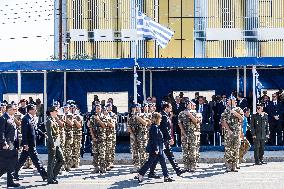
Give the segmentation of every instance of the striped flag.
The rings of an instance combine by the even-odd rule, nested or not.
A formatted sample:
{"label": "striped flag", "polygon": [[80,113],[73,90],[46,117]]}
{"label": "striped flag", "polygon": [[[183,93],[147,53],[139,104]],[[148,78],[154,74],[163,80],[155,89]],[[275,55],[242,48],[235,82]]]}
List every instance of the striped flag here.
{"label": "striped flag", "polygon": [[257,98],[259,98],[261,93],[261,89],[265,88],[264,87],[260,81],[259,79],[259,75],[257,71],[255,72],[256,82],[256,87],[255,85],[256,90],[256,94]]}
{"label": "striped flag", "polygon": [[143,38],[156,40],[157,44],[162,48],[165,48],[172,37],[174,33],[175,32],[166,27],[154,21],[141,12],[139,11],[138,10],[137,19],[137,31],[138,37],[142,37]]}

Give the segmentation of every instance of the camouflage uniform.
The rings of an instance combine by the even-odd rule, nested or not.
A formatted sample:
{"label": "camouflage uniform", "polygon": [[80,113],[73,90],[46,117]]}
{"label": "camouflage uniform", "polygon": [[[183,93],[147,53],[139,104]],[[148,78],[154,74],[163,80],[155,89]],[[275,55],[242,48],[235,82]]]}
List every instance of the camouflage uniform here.
{"label": "camouflage uniform", "polygon": [[[179,123],[182,127],[183,126],[185,132],[185,136],[182,136],[181,138],[183,154],[183,158],[184,168],[187,170],[193,171],[196,169],[197,151],[197,138],[195,133],[196,129],[196,125],[193,123],[188,114],[188,110],[187,110],[180,112],[180,114],[178,116]],[[190,110],[190,112],[195,118],[196,116],[196,111],[192,110]]]}
{"label": "camouflage uniform", "polygon": [[[236,170],[239,158],[240,138],[240,133],[242,124],[236,116],[230,113],[230,107],[227,107],[221,116],[221,120],[227,122],[228,126],[232,133],[228,133],[230,132],[224,128],[224,143],[225,151],[224,155],[225,165],[227,169],[227,171],[234,171]],[[243,112],[241,108],[237,107],[232,109],[241,115],[243,115]]]}
{"label": "camouflage uniform", "polygon": [[79,115],[75,115],[74,118],[75,119],[80,123],[81,123],[81,127],[79,129],[75,123],[73,125],[73,136],[72,153],[72,166],[75,166],[73,167],[78,168],[80,163],[80,153],[82,137],[82,119]]}
{"label": "camouflage uniform", "polygon": [[[65,139],[66,141],[65,133],[65,129],[64,116],[58,116],[59,119],[63,124],[62,128],[61,126],[59,126],[60,142],[60,146],[62,150],[62,153],[65,154]],[[65,162],[65,157],[64,160]]]}
{"label": "camouflage uniform", "polygon": [[65,161],[65,170],[68,171],[71,169],[72,165],[72,146],[74,139],[73,141],[74,137],[73,134],[73,130],[72,126],[66,124],[65,131],[65,151],[64,155]]}
{"label": "camouflage uniform", "polygon": [[[196,155],[196,162],[198,163],[200,159],[200,135],[201,131],[200,129],[201,123],[198,123],[195,128],[196,136],[197,145],[196,152],[197,150]],[[200,113],[198,113],[196,114],[198,119],[201,121],[202,121],[202,114]]]}
{"label": "camouflage uniform", "polygon": [[[93,165],[95,169],[95,173],[97,171],[105,172],[106,170],[106,164],[105,160],[106,152],[106,129],[100,126],[98,122],[96,120],[94,114],[90,119],[90,126],[94,133],[95,137],[93,140],[92,150],[93,154]],[[99,115],[101,121],[105,123],[106,123],[106,117],[102,114]]]}
{"label": "camouflage uniform", "polygon": [[134,139],[130,134],[130,144],[132,156],[133,165],[136,167],[139,167],[140,164],[139,163],[138,146],[138,139],[137,141],[138,137],[137,138],[138,134],[138,125],[137,121],[135,117],[135,115],[131,115],[128,119],[128,123],[127,124],[128,126],[132,131],[134,135]]}
{"label": "camouflage uniform", "polygon": [[[137,120],[138,126],[137,140],[138,146],[138,152],[139,162],[139,166],[142,167],[147,160],[148,157],[146,152],[146,148],[148,140],[148,127],[144,125],[138,121]],[[145,120],[146,116],[142,114],[138,115],[143,119]]]}
{"label": "camouflage uniform", "polygon": [[[115,156],[116,138],[116,128],[114,127],[107,127],[106,130],[106,159],[107,167],[113,165]],[[111,112],[110,112],[107,117],[108,120],[114,124],[115,127],[117,122],[117,117],[115,113]]]}

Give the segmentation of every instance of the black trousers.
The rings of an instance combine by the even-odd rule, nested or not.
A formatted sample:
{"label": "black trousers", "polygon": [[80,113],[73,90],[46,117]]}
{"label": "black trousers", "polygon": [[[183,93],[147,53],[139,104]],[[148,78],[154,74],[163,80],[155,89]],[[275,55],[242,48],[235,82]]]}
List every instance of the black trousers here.
{"label": "black trousers", "polygon": [[149,156],[148,160],[145,163],[138,172],[139,174],[144,176],[145,174],[148,170],[153,164],[155,162],[160,162],[161,167],[162,169],[163,175],[164,177],[168,177],[168,175],[169,177],[167,168],[166,163],[166,161],[163,154],[158,154],[150,153]]}
{"label": "black trousers", "polygon": [[254,156],[255,162],[259,162],[263,160],[264,153],[265,143],[265,139],[254,139]]}
{"label": "black trousers", "polygon": [[33,164],[37,169],[41,176],[46,176],[47,174],[41,163],[38,158],[38,153],[37,155],[36,147],[29,147],[28,151],[23,150],[21,154],[18,162],[15,169],[15,173],[18,174],[19,171],[24,164],[28,158],[29,157],[30,157],[33,163]]}
{"label": "black trousers", "polygon": [[[277,139],[277,145],[283,145],[282,136],[282,126],[280,121],[271,121],[270,124],[269,129],[270,127],[270,135],[271,133],[270,137],[271,143],[272,145],[276,145],[276,137]],[[277,133],[277,138],[276,136]]]}
{"label": "black trousers", "polygon": [[60,147],[50,148],[52,147],[48,146],[48,164],[47,169],[48,181],[56,180],[57,176],[58,175],[61,168],[64,163],[64,160],[62,151]]}
{"label": "black trousers", "polygon": [[[172,151],[171,146],[169,144],[165,144],[165,147],[164,152],[166,156],[173,168],[177,174],[181,171],[180,168],[177,163],[174,157],[174,155]],[[152,164],[152,166],[150,168],[150,174],[154,173],[157,164],[159,160],[158,157]]]}

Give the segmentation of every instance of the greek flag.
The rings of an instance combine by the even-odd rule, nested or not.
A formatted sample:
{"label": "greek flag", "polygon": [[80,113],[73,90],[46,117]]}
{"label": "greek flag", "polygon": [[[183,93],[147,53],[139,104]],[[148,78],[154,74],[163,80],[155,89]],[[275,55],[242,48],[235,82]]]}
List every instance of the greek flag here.
{"label": "greek flag", "polygon": [[265,88],[264,87],[261,82],[260,82],[258,78],[259,76],[258,72],[256,71],[255,75],[256,79],[256,84],[255,89],[256,87],[257,98],[259,98],[261,93],[261,89]]}
{"label": "greek flag", "polygon": [[172,37],[174,33],[173,31],[166,27],[154,21],[141,12],[139,11],[138,10],[137,17],[137,33],[138,37],[140,37],[148,39],[154,39],[161,48],[165,48]]}

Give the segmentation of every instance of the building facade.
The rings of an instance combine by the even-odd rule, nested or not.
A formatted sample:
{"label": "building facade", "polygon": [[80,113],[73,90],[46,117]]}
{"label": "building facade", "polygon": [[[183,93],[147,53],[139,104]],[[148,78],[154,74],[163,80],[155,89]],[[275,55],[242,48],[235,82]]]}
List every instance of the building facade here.
{"label": "building facade", "polygon": [[139,41],[138,56],[150,58],[169,58],[218,57],[261,57],[284,56],[284,0],[63,0],[64,8],[64,51],[65,57],[69,59],[84,58],[127,58],[134,57],[135,53],[135,45],[133,31],[135,28],[135,13],[136,7],[147,15],[161,24],[167,26],[175,31],[173,38],[165,49],[160,49],[153,40],[143,41]]}

